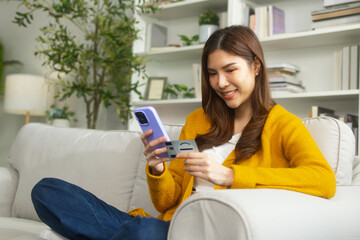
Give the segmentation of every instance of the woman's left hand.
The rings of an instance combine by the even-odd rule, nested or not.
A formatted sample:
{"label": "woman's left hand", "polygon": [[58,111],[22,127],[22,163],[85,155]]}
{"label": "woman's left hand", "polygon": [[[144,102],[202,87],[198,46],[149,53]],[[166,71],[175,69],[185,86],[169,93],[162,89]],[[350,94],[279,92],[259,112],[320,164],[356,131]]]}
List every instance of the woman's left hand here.
{"label": "woman's left hand", "polygon": [[190,153],[181,153],[177,154],[176,158],[184,158],[186,159],[184,163],[185,167],[184,170],[188,171],[189,174],[195,177],[199,177],[208,181],[216,185],[229,187],[232,185],[234,178],[234,173],[233,169],[224,166],[219,163],[215,160],[208,154],[200,152],[192,152]]}

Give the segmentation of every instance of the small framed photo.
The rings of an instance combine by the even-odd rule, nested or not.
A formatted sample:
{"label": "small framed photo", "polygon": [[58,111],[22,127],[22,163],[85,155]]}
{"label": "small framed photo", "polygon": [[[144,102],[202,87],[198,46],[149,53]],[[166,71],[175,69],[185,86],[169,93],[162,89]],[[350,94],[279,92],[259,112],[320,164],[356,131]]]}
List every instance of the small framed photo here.
{"label": "small framed photo", "polygon": [[150,77],[148,81],[146,89],[144,98],[147,100],[159,100],[163,99],[164,91],[166,84],[167,78],[165,77]]}

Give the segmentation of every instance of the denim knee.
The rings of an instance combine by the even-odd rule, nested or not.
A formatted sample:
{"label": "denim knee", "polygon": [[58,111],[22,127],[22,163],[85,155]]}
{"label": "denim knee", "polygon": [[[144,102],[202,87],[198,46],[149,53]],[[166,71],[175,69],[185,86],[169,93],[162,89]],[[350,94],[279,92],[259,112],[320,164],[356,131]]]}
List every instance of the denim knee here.
{"label": "denim knee", "polygon": [[40,204],[40,200],[42,201],[46,201],[46,197],[48,196],[48,190],[47,190],[49,186],[55,186],[61,180],[54,178],[44,178],[38,182],[33,188],[31,192],[31,198],[34,205],[34,206],[38,206]]}

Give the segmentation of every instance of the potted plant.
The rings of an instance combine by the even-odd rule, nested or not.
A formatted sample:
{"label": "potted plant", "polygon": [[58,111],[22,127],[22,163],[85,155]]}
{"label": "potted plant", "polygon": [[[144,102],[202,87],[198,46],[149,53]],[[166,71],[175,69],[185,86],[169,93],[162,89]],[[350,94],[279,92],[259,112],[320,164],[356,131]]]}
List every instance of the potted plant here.
{"label": "potted plant", "polygon": [[52,109],[51,111],[47,110],[46,113],[48,120],[52,125],[60,127],[70,127],[70,121],[78,122],[76,121],[78,121],[75,117],[75,112],[71,111],[69,111],[69,107],[66,105],[65,105],[61,108],[56,108],[56,106],[54,104],[49,107]]}
{"label": "potted plant", "polygon": [[178,96],[178,94],[174,86],[175,85],[170,84],[169,85],[165,87],[164,91],[166,98],[171,99],[176,99]]}
{"label": "potted plant", "polygon": [[[111,1],[83,0],[72,1],[68,0],[39,0],[33,1],[21,0],[20,5],[26,12],[17,12],[14,22],[21,26],[25,27],[32,22],[34,18],[33,14],[37,11],[42,11],[48,14],[49,21],[41,28],[42,35],[36,38],[42,46],[35,51],[35,55],[39,55],[45,59],[43,64],[53,71],[58,72],[55,84],[59,86],[60,92],[58,96],[61,101],[68,98],[74,94],[85,102],[86,110],[87,127],[95,129],[100,106],[108,107],[114,105],[121,120],[124,124],[131,117],[130,92],[134,92],[140,95],[138,90],[139,82],[131,82],[133,73],[145,74],[145,59],[133,53],[132,44],[138,37],[139,30],[135,28],[136,20],[133,15],[138,11],[145,13],[154,12],[155,8],[152,4],[143,6],[144,0]],[[77,29],[81,34],[76,35],[69,29]]]}
{"label": "potted plant", "polygon": [[167,97],[171,99],[177,98],[180,94],[184,98],[192,98],[195,96],[194,89],[195,88],[190,88],[183,84],[169,84],[164,90],[164,92],[168,94]]}
{"label": "potted plant", "polygon": [[219,18],[217,14],[213,11],[211,10],[207,10],[203,12],[202,12],[200,16],[199,17],[199,27],[200,25],[199,32],[199,41],[202,42],[206,42],[207,40],[213,32],[215,32],[219,27]]}
{"label": "potted plant", "polygon": [[178,35],[183,42],[184,42],[183,45],[186,46],[190,46],[195,42],[199,40],[199,35],[195,35],[191,37],[189,37],[185,35]]}

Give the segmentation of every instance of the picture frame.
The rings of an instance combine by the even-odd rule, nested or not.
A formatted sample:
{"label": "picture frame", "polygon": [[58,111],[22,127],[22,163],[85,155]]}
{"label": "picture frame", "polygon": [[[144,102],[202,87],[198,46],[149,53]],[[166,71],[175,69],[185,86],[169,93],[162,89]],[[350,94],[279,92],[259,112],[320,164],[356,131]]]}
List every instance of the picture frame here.
{"label": "picture frame", "polygon": [[165,77],[150,77],[147,84],[145,93],[144,98],[146,100],[159,100],[163,99],[164,95],[164,90],[166,86],[167,80],[167,78]]}

